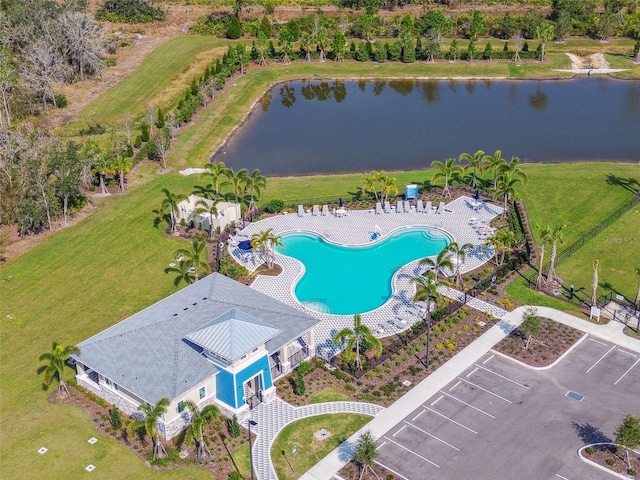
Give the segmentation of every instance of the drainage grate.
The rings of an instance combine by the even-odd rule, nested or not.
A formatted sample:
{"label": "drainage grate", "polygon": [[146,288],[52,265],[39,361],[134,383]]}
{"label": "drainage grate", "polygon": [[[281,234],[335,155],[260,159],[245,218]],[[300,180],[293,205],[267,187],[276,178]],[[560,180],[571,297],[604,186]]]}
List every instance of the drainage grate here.
{"label": "drainage grate", "polygon": [[580,394],[574,391],[569,391],[565,396],[569,398],[577,401],[580,402],[585,398],[585,395]]}

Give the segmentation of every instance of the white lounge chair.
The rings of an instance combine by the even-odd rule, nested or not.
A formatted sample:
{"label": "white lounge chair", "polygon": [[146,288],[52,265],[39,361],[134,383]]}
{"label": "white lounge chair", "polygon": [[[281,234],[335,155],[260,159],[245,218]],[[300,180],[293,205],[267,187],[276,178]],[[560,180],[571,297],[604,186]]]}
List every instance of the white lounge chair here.
{"label": "white lounge chair", "polygon": [[391,213],[392,209],[391,208],[390,203],[389,201],[385,201],[384,209],[385,213]]}
{"label": "white lounge chair", "polygon": [[313,216],[317,216],[319,215],[319,211],[318,206],[314,204],[312,208],[312,214]]}
{"label": "white lounge chair", "polygon": [[298,210],[297,212],[299,217],[305,216],[304,215],[304,206],[302,205],[298,205]]}
{"label": "white lounge chair", "polygon": [[418,201],[417,199],[417,212],[420,213],[424,212],[424,207],[423,202],[420,198]]}
{"label": "white lounge chair", "polygon": [[322,214],[323,216],[327,216],[329,212],[328,205],[324,204],[322,207]]}
{"label": "white lounge chair", "polygon": [[410,201],[404,201],[404,209],[405,213],[411,213],[411,206]]}
{"label": "white lounge chair", "polygon": [[431,201],[427,201],[425,208],[425,212],[428,213],[432,213],[432,203]]}
{"label": "white lounge chair", "polygon": [[436,211],[437,214],[442,214],[444,211],[445,207],[445,203],[442,201],[441,201]]}
{"label": "white lounge chair", "polygon": [[375,208],[375,213],[378,214],[382,214],[382,206],[380,202],[377,202]]}
{"label": "white lounge chair", "polygon": [[403,201],[398,201],[396,207],[396,213],[402,213],[403,211]]}

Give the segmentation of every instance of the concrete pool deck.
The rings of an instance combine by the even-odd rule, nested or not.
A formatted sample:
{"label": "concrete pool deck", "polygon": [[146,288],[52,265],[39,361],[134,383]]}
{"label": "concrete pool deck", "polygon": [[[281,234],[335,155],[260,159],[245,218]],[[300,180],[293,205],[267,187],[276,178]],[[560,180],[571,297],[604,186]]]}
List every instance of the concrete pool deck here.
{"label": "concrete pool deck", "polygon": [[[434,210],[428,213],[387,213],[377,214],[372,210],[350,210],[347,215],[340,217],[330,214],[325,216],[306,213],[302,216],[292,213],[274,216],[247,225],[229,244],[229,250],[236,260],[252,271],[265,262],[260,253],[244,252],[237,247],[238,242],[250,238],[253,234],[272,228],[274,234],[279,235],[289,232],[313,232],[334,243],[344,245],[372,245],[371,234],[377,230],[382,233],[378,241],[383,241],[390,233],[409,227],[425,226],[439,229],[448,234],[460,245],[467,243],[474,245],[474,249],[468,253],[462,267],[463,273],[474,269],[490,260],[494,254],[493,250],[481,247],[485,240],[471,224],[473,217],[481,224],[489,224],[491,220],[502,213],[503,207],[484,202],[474,210],[472,197],[462,196],[448,203],[443,213],[437,215]],[[275,253],[275,262],[282,266],[283,272],[276,277],[258,276],[250,287],[323,320],[315,329],[316,354],[329,360],[336,352],[331,340],[335,333],[343,328],[353,326],[353,315],[332,315],[309,309],[297,300],[294,293],[295,284],[303,273],[303,266],[297,259]],[[400,268],[393,277],[393,292],[391,298],[377,309],[362,313],[362,321],[381,338],[398,332],[401,328],[393,326],[388,322],[406,311],[412,304],[415,288],[411,282],[412,278],[424,272],[425,268],[420,266],[416,260]],[[441,293],[450,296],[458,294],[451,289],[442,289]],[[358,289],[357,278],[352,287]],[[407,322],[403,329],[411,325]]]}

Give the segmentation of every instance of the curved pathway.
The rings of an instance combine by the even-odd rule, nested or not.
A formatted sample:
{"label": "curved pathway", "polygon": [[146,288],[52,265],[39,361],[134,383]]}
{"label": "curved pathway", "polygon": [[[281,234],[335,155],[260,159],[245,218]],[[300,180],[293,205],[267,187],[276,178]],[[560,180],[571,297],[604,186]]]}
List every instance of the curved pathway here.
{"label": "curved pathway", "polygon": [[259,480],[274,480],[278,479],[272,464],[270,454],[271,447],[279,432],[289,423],[304,418],[326,414],[345,413],[351,413],[369,415],[375,417],[385,408],[374,404],[359,402],[329,402],[295,407],[277,398],[269,402],[258,405],[251,413],[251,419],[258,424],[251,428],[258,434],[252,449],[254,470]]}

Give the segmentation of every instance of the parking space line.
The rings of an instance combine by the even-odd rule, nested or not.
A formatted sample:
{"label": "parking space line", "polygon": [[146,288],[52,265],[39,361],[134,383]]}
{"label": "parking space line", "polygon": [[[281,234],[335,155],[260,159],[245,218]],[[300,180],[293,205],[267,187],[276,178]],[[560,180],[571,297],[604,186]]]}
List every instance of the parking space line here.
{"label": "parking space line", "polygon": [[376,449],[378,450],[382,448],[386,443],[386,441],[384,441],[379,445],[378,445]]}
{"label": "parking space line", "polygon": [[589,340],[596,343],[600,344],[604,346],[608,346],[609,345],[605,343],[595,339],[591,337],[589,337]]}
{"label": "parking space line", "polygon": [[401,478],[405,480],[409,480],[409,479],[396,471],[388,467],[387,465],[383,464],[377,460],[374,460],[375,463],[384,468],[392,473],[396,476]]}
{"label": "parking space line", "polygon": [[440,466],[428,459],[404,446],[399,443],[394,441],[394,440],[387,438],[389,437],[383,437],[392,443],[407,451],[416,456],[435,466],[436,468],[440,468]]}
{"label": "parking space line", "polygon": [[411,427],[435,439],[448,446],[457,451],[460,451],[460,449],[452,445],[438,437],[424,430],[417,426],[410,423],[405,420],[405,423]]}
{"label": "parking space line", "polygon": [[432,412],[459,426],[477,435],[479,433],[472,429],[450,418],[439,412],[428,407],[423,405],[423,408]]}
{"label": "parking space line", "polygon": [[431,405],[432,407],[436,405],[443,397],[441,394],[437,399],[432,402]]}
{"label": "parking space line", "polygon": [[529,389],[529,387],[509,378],[485,367],[477,364],[474,365],[488,372],[506,380],[519,386],[525,389]]}
{"label": "parking space line", "polygon": [[405,425],[402,425],[392,436],[394,437],[400,433],[405,427]]}
{"label": "parking space line", "polygon": [[626,351],[624,350],[618,349],[619,352],[635,357],[637,357],[637,355],[631,352]]}
{"label": "parking space line", "polygon": [[556,476],[563,480],[570,480],[568,479],[567,478],[556,473]]}
{"label": "parking space line", "polygon": [[475,368],[471,371],[468,373],[467,374],[465,377],[468,378],[479,370],[478,369],[477,367]]}
{"label": "parking space line", "polygon": [[588,373],[599,363],[612,351],[617,347],[614,345],[604,354],[590,367],[586,371],[585,373]]}
{"label": "parking space line", "polygon": [[462,378],[458,377],[461,381],[467,383],[472,386],[492,395],[510,404],[513,402],[491,391]]}
{"label": "parking space line", "polygon": [[441,391],[443,394],[469,407],[494,419],[496,418],[496,417],[468,403],[461,400],[456,397],[445,392]]}
{"label": "parking space line", "polygon": [[421,410],[419,413],[412,418],[412,421],[414,421],[420,416],[424,413],[424,410]]}
{"label": "parking space line", "polygon": [[490,361],[490,360],[494,358],[494,354],[491,354],[489,357],[482,362],[483,364],[483,365]]}
{"label": "parking space line", "polygon": [[615,386],[619,382],[640,362],[640,359],[638,359],[614,384]]}
{"label": "parking space line", "polygon": [[459,381],[456,383],[447,390],[450,392],[456,388],[456,387],[460,385],[461,382]]}

